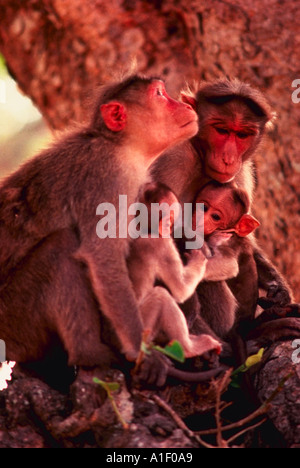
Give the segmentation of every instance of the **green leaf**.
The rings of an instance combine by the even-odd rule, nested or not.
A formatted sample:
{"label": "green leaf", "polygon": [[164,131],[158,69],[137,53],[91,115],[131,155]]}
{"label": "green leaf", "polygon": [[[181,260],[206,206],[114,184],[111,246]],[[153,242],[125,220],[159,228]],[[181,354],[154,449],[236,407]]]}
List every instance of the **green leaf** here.
{"label": "green leaf", "polygon": [[230,385],[235,388],[240,388],[241,386],[239,380],[239,375],[235,375],[234,377],[233,375]]}
{"label": "green leaf", "polygon": [[265,348],[261,348],[258,352],[259,353],[250,356],[246,359],[245,363],[240,366],[232,372],[231,377],[231,386],[237,388],[240,386],[238,382],[240,373],[247,372],[249,368],[261,361],[263,355],[264,349]]}
{"label": "green leaf", "polygon": [[100,385],[107,391],[115,391],[119,389],[120,387],[120,385],[116,382],[106,382],[95,377],[94,376],[93,381],[96,383]]}
{"label": "green leaf", "polygon": [[264,352],[264,348],[261,348],[258,352],[258,353],[248,357],[246,361],[245,360],[245,365],[247,369],[251,367],[261,361]]}
{"label": "green leaf", "polygon": [[128,429],[129,427],[128,423],[125,421],[120,412],[115,401],[113,396],[110,391],[113,391],[118,390],[120,386],[117,382],[106,382],[95,377],[94,376],[93,381],[96,383],[100,385],[104,388],[107,393],[108,398],[117,417],[122,425],[124,429]]}
{"label": "green leaf", "polygon": [[245,372],[249,369],[244,365],[246,364],[243,364],[240,366],[232,372],[231,377],[231,378],[234,377],[242,372]]}
{"label": "green leaf", "polygon": [[168,345],[163,348],[159,346],[154,346],[154,350],[155,349],[161,352],[167,356],[179,362],[183,363],[185,360],[184,352],[182,347],[180,343],[176,340],[172,340]]}
{"label": "green leaf", "polygon": [[117,382],[110,382],[106,383],[107,388],[111,391],[115,391],[119,390],[120,386]]}

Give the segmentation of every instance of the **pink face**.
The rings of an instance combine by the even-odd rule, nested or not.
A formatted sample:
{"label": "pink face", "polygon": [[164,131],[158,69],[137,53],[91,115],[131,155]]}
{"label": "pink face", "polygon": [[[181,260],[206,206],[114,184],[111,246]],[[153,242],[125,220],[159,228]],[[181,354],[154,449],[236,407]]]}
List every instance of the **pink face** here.
{"label": "pink face", "polygon": [[152,145],[156,145],[161,146],[162,144],[166,147],[176,144],[195,135],[198,130],[198,117],[191,105],[175,100],[168,95],[165,88],[165,84],[159,80],[154,80],[148,88],[147,97],[147,102],[146,107],[152,115],[153,123],[153,130],[155,127],[155,131],[152,137]]}
{"label": "pink face", "polygon": [[106,126],[110,130],[114,132],[119,132],[123,131],[127,137],[127,141],[129,146],[143,155],[144,159],[151,162],[167,149],[180,143],[194,136],[198,131],[198,117],[191,105],[180,102],[173,99],[167,94],[164,83],[159,80],[155,80],[150,83],[145,92],[141,94],[139,103],[131,104],[126,104],[121,102],[115,101],[110,102],[101,106],[101,113]]}
{"label": "pink face", "polygon": [[233,179],[240,170],[243,162],[246,158],[247,151],[252,145],[258,133],[258,129],[250,124],[245,125],[241,118],[237,115],[234,122],[228,118],[210,120],[200,133],[200,138],[205,141],[206,146],[205,161],[205,172],[209,177],[222,183],[228,182]]}
{"label": "pink face", "polygon": [[[205,187],[199,194],[195,203],[203,203],[204,209],[204,217],[203,215],[204,226],[197,226],[197,229],[203,228],[205,237],[217,230],[224,230],[233,227],[234,223],[237,222],[242,213],[241,205],[235,205],[230,199],[228,190],[217,191],[209,187]],[[193,228],[196,228],[195,215],[193,218]]]}

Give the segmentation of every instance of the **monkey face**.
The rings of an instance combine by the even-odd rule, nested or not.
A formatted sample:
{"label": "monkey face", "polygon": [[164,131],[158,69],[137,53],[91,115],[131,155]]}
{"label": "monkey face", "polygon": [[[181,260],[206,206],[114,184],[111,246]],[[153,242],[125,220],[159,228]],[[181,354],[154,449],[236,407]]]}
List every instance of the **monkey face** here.
{"label": "monkey face", "polygon": [[[205,237],[217,230],[225,230],[233,227],[244,213],[244,209],[241,203],[233,199],[232,195],[233,190],[225,186],[216,190],[212,186],[208,185],[199,192],[195,203],[202,203],[204,212],[203,218],[204,226],[193,226],[198,229],[203,228]],[[193,225],[197,224],[193,215]]]}
{"label": "monkey face", "polygon": [[179,143],[195,135],[198,130],[198,118],[196,113],[190,105],[174,100],[167,94],[164,83],[159,80],[154,80],[149,86],[142,106],[130,115],[130,108],[128,114],[128,126],[130,132],[130,128],[135,127],[135,131],[130,134],[135,136],[139,145],[145,147],[144,154],[151,152],[151,156],[155,157],[170,147]]}
{"label": "monkey face", "polygon": [[205,236],[209,235],[218,229],[226,229],[225,223],[226,224],[225,219],[226,217],[222,209],[214,203],[212,203],[206,199],[199,199],[196,203],[203,203],[203,207],[204,213],[202,220],[200,222],[201,225],[196,225],[195,219],[193,216],[193,229],[199,231],[197,230],[203,229],[204,235]]}
{"label": "monkey face", "polygon": [[255,130],[244,126],[237,118],[234,123],[228,118],[217,121],[212,121],[201,130],[201,138],[205,139],[206,144],[205,165],[206,174],[212,178],[222,183],[231,181],[240,170],[248,150],[253,145],[256,134]]}
{"label": "monkey face", "polygon": [[128,149],[128,157],[135,161],[139,160],[141,164],[148,166],[163,152],[169,148],[176,145],[181,142],[190,138],[196,134],[198,130],[198,117],[191,105],[180,102],[173,99],[167,94],[163,80],[153,79],[141,89],[133,94],[128,92],[128,96],[121,96],[119,100],[116,98],[100,106],[101,115],[104,123],[105,128],[122,138],[122,150],[124,154]]}

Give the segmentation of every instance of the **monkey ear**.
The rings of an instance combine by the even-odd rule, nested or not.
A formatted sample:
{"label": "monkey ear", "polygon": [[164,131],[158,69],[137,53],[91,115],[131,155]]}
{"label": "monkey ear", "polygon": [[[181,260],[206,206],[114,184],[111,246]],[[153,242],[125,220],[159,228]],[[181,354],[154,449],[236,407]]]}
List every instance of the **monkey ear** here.
{"label": "monkey ear", "polygon": [[195,98],[192,96],[183,92],[181,92],[180,97],[182,102],[188,104],[196,111],[197,106],[197,102]]}
{"label": "monkey ear", "polygon": [[258,220],[251,215],[247,214],[244,214],[240,219],[234,228],[234,230],[237,235],[241,237],[245,237],[255,230],[256,228],[260,226],[260,224]]}
{"label": "monkey ear", "polygon": [[124,129],[126,125],[127,120],[127,116],[125,108],[121,103],[117,102],[109,102],[111,103],[100,105],[100,111],[105,124],[108,129],[114,132],[118,132]]}

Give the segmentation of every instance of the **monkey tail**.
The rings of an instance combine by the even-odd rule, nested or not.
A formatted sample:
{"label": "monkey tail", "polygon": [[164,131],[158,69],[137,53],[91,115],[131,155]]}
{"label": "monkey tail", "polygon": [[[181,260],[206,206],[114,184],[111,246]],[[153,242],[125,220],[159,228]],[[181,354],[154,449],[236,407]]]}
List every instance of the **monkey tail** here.
{"label": "monkey tail", "polygon": [[168,370],[168,377],[172,377],[184,382],[192,382],[196,383],[200,382],[204,382],[218,376],[222,373],[229,369],[229,366],[222,365],[216,368],[207,371],[197,372],[192,372],[184,371],[171,367]]}

